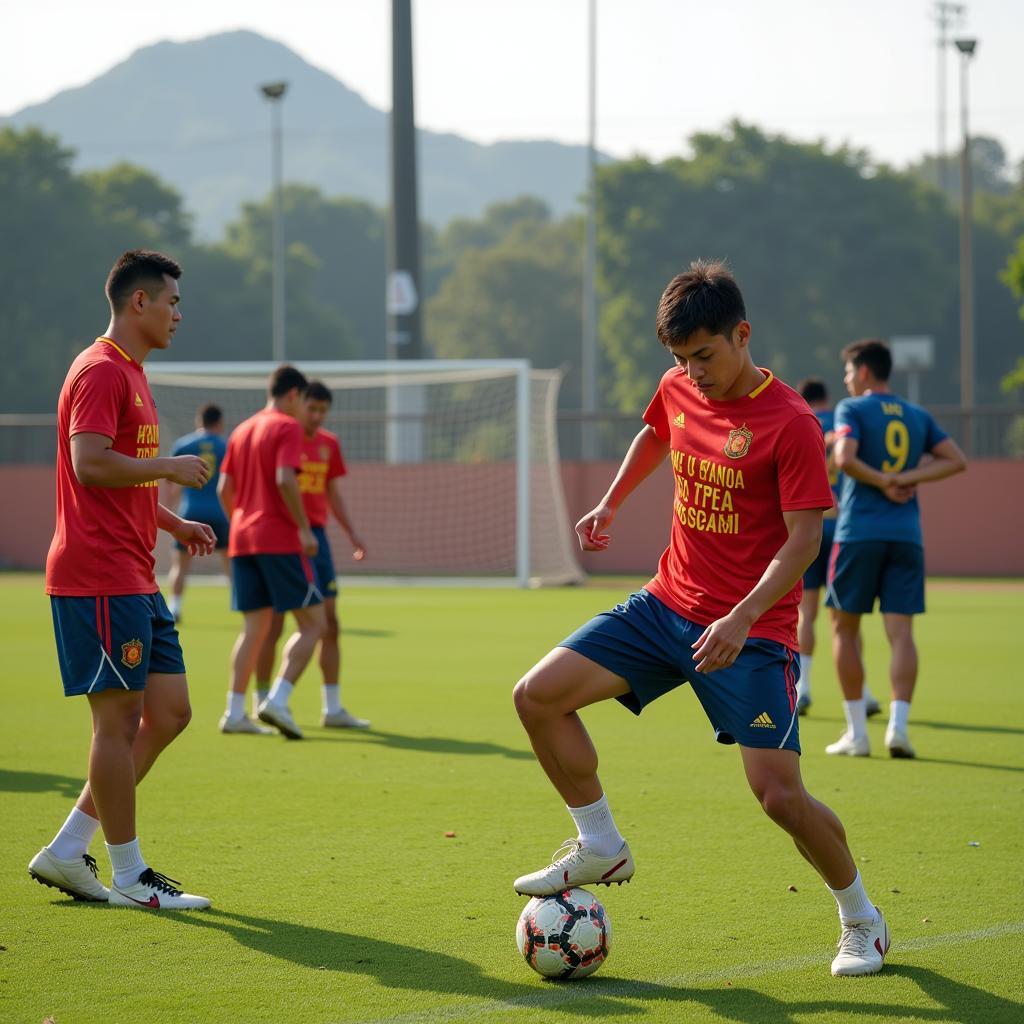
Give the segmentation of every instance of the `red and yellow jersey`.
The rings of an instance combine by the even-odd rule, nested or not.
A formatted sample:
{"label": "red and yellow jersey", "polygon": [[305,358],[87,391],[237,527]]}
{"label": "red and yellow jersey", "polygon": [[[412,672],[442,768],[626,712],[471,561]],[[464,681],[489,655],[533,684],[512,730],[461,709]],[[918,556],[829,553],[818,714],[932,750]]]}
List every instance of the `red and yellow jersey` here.
{"label": "red and yellow jersey", "polygon": [[327,486],[332,479],[345,475],[347,471],[338,439],[333,433],[319,427],[312,438],[304,436],[298,480],[304,508],[311,526],[322,527],[326,525],[328,517]]}
{"label": "red and yellow jersey", "polygon": [[158,481],[118,488],[84,486],[75,475],[71,457],[71,437],[88,432],[113,439],[113,451],[135,458],[151,458],[159,456],[159,430],[157,413],[143,368],[113,341],[102,337],[73,360],[58,398],[56,481],[56,527],[47,558],[46,592],[58,596],[109,596],[156,593],[153,550],[157,532]]}
{"label": "red and yellow jersey", "polygon": [[277,487],[277,469],[283,467],[300,470],[303,432],[297,420],[275,409],[266,409],[247,419],[232,432],[220,473],[231,477],[234,489],[234,505],[230,523],[229,556],[260,554],[278,554],[301,553],[298,529]]}
{"label": "red and yellow jersey", "polygon": [[[726,615],[751,591],[789,535],[782,515],[786,511],[832,507],[821,426],[802,398],[765,369],[766,380],[747,396],[733,401],[711,401],[703,396],[680,367],[665,373],[643,418],[660,439],[670,442],[675,491],[670,543],[647,590],[683,616],[704,626]],[[755,622],[749,636],[776,640],[796,650],[796,620],[801,587],[800,582]]]}

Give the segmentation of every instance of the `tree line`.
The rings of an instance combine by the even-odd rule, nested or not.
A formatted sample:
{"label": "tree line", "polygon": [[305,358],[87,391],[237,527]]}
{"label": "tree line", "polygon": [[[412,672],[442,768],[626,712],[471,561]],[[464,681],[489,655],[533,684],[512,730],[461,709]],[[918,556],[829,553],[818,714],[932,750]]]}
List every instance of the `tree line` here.
{"label": "tree line", "polygon": [[[725,257],[734,268],[747,300],[756,359],[790,381],[814,373],[840,391],[839,348],[856,337],[933,334],[938,364],[923,380],[922,396],[932,404],[958,400],[958,214],[953,200],[929,180],[930,164],[899,171],[875,163],[862,151],[794,141],[736,122],[719,132],[694,135],[687,154],[655,163],[640,158],[601,166],[597,181],[600,399],[604,409],[630,413],[640,411],[668,362],[653,332],[654,311],[664,283],[696,256]],[[0,236],[0,324],[6,357],[0,364],[0,410],[23,412],[52,410],[68,363],[108,322],[101,284],[117,253],[129,247],[159,247],[182,262],[183,323],[174,341],[173,359],[262,360],[270,359],[271,200],[244,206],[216,245],[196,242],[182,197],[149,170],[121,163],[102,171],[74,172],[72,151],[39,130],[0,130]],[[556,219],[540,199],[522,197],[490,207],[481,218],[422,228],[425,341],[431,355],[444,358],[527,357],[537,366],[566,368],[562,407],[578,408],[583,221],[579,215]],[[284,189],[288,351],[294,359],[384,359],[387,212],[359,199],[326,196],[314,187],[291,183]],[[1006,166],[1005,155],[995,140],[977,140],[975,156],[981,182],[974,221],[978,402],[1006,401],[1001,385],[1017,366],[1024,334],[1013,289],[1024,295],[1024,177]]]}

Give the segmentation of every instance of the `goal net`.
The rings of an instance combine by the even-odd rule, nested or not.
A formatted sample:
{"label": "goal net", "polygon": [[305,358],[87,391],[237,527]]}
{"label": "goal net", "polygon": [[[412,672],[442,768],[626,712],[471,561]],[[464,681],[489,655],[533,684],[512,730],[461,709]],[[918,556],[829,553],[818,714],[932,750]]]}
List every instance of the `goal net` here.
{"label": "goal net", "polygon": [[[561,482],[555,418],[561,374],[553,370],[534,370],[523,360],[425,361],[296,363],[309,379],[320,379],[333,391],[333,402],[325,427],[338,435],[348,471],[341,484],[349,517],[368,550],[363,563],[350,559],[350,542],[332,518],[327,527],[337,571],[348,580],[365,576],[384,582],[469,582],[482,584],[548,585],[580,582],[585,577],[577,560]],[[162,450],[168,454],[175,439],[192,431],[197,408],[211,401],[223,408],[227,432],[266,405],[266,383],[275,363],[153,363],[146,370],[159,413]],[[219,559],[198,559],[193,571],[220,572]],[[160,551],[160,568],[166,567],[167,549]]]}

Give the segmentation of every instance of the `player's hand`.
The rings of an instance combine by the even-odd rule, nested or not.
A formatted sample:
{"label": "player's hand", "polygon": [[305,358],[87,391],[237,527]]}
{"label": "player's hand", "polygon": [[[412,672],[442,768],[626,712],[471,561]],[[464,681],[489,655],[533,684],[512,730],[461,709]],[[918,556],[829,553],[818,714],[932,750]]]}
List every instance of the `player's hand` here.
{"label": "player's hand", "polygon": [[602,551],[608,547],[611,539],[609,534],[605,532],[610,526],[615,514],[615,510],[603,504],[586,514],[576,525],[575,529],[582,551]]}
{"label": "player's hand", "polygon": [[317,553],[319,546],[317,539],[310,528],[303,529],[299,529],[299,537],[304,553],[313,558]]}
{"label": "player's hand", "polygon": [[361,561],[365,559],[366,555],[366,549],[360,538],[353,533],[348,536],[353,547],[352,558],[356,561]]}
{"label": "player's hand", "polygon": [[708,673],[732,665],[742,650],[750,630],[752,623],[733,612],[709,625],[691,648],[694,652],[693,658],[697,672]]}
{"label": "player's hand", "polygon": [[883,493],[887,499],[897,504],[904,504],[912,500],[916,493],[916,484],[907,482],[901,479],[902,474],[895,474],[887,478],[882,488]]}
{"label": "player's hand", "polygon": [[165,478],[172,483],[187,487],[200,488],[205,485],[209,478],[209,466],[201,457],[192,455],[183,455],[168,457],[169,470]]}
{"label": "player's hand", "polygon": [[216,535],[209,525],[193,521],[182,520],[181,524],[171,535],[185,547],[189,555],[195,556],[212,554],[216,546]]}

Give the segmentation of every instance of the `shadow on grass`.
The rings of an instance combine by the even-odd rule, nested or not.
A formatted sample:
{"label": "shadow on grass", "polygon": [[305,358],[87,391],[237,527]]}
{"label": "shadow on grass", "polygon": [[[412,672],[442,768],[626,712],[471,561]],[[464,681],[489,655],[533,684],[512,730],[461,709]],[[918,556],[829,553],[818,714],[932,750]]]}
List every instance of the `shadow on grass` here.
{"label": "shadow on grass", "polygon": [[919,726],[933,729],[998,734],[1024,735],[1024,727],[1017,727],[1001,725],[984,725],[947,721],[922,720],[914,718],[910,720],[912,726]]}
{"label": "shadow on grass", "polygon": [[306,739],[332,739],[386,746],[394,749],[433,753],[469,755],[473,756],[498,755],[516,760],[534,760],[535,756],[531,751],[519,750],[488,741],[470,741],[444,737],[420,736],[392,733],[376,730],[325,730],[315,733],[307,733]]}
{"label": "shadow on grass", "polygon": [[950,765],[960,767],[968,767],[998,771],[1024,773],[1024,766],[1016,765],[1006,765],[989,763],[971,762],[953,759],[923,757],[919,755],[915,759],[918,763]]}
{"label": "shadow on grass", "polygon": [[55,792],[65,797],[74,798],[80,794],[84,784],[84,779],[40,772],[8,770],[0,768],[0,792],[41,793]]}

